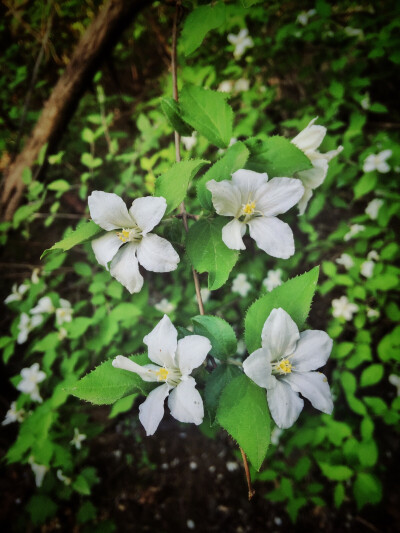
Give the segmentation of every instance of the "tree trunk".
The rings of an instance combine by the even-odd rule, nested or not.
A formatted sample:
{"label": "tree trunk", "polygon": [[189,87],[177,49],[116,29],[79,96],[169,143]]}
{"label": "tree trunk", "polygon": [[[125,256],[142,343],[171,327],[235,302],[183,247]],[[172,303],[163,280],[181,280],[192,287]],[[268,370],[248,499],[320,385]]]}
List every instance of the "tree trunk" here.
{"label": "tree trunk", "polygon": [[80,98],[107,54],[118,41],[123,31],[141,9],[151,4],[151,0],[109,0],[86,31],[76,48],[70,62],[54,88],[31,134],[22,151],[8,169],[5,174],[0,203],[2,218],[6,220],[11,220],[20,200],[25,187],[22,178],[22,172],[25,167],[31,168],[37,159],[41,148],[48,142],[48,150],[52,148],[52,144],[61,132],[65,129],[75,110]]}

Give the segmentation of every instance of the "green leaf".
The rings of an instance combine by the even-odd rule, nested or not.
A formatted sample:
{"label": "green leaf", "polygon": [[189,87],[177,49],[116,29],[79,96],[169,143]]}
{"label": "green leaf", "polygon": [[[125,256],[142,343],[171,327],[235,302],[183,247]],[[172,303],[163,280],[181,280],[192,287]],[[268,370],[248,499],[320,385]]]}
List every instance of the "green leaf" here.
{"label": "green leaf", "polygon": [[86,495],[90,495],[91,491],[90,486],[87,481],[83,475],[79,474],[76,479],[72,484],[72,488],[81,494]]}
{"label": "green leaf", "polygon": [[92,324],[93,320],[92,318],[84,317],[76,317],[70,322],[65,324],[65,329],[67,330],[69,338],[74,339],[81,337]]}
{"label": "green leaf", "polygon": [[218,3],[216,5],[200,6],[192,11],[185,20],[181,35],[181,43],[183,46],[186,56],[190,55],[193,52],[200,46],[206,35],[209,31],[218,27],[225,22],[225,8],[224,4]]}
{"label": "green leaf", "polygon": [[167,208],[166,213],[169,213],[175,209],[185,198],[189,183],[197,173],[208,161],[202,160],[188,160],[175,163],[169,170],[159,177],[157,179],[155,185],[155,195],[164,197],[167,202]]}
{"label": "green leaf", "polygon": [[226,218],[220,217],[211,220],[207,219],[198,221],[190,228],[187,237],[187,252],[191,262],[194,267],[199,273],[208,272],[208,289],[215,290],[221,287],[227,280],[232,269],[236,263],[239,255],[238,251],[229,249],[222,240],[222,228],[227,222]]}
{"label": "green leaf", "polygon": [[268,408],[265,390],[259,387],[246,376],[242,375],[229,382],[222,392],[217,412],[217,419],[220,424],[238,443],[242,448],[256,470],[259,470],[266,455],[270,440],[270,416]]}
{"label": "green leaf", "polygon": [[289,280],[280,286],[274,289],[253,303],[248,309],[245,320],[245,339],[249,354],[261,347],[261,335],[262,329],[266,320],[274,308],[282,308],[289,314],[301,331],[307,318],[316,287],[319,273],[319,267],[315,267],[310,271],[304,274]]}
{"label": "green leaf", "polygon": [[380,502],[382,498],[382,487],[380,481],[374,476],[370,474],[366,473],[360,472],[357,476],[353,486],[353,490],[354,494],[357,504],[359,510],[367,504],[376,504]]}
{"label": "green leaf", "polygon": [[211,355],[219,359],[226,359],[230,356],[235,355],[237,348],[237,342],[235,333],[232,327],[223,319],[215,316],[199,315],[192,318],[194,329],[194,333],[208,338],[212,345]]}
{"label": "green leaf", "polygon": [[176,131],[182,136],[190,136],[193,130],[190,126],[183,121],[181,117],[181,113],[179,105],[173,98],[169,97],[164,97],[161,101],[161,108],[167,119],[172,128]]}
{"label": "green leaf", "polygon": [[377,173],[365,173],[361,178],[356,184],[354,188],[354,195],[355,199],[358,199],[365,195],[374,189],[376,185],[377,181]]}
{"label": "green leaf", "polygon": [[213,424],[215,419],[220,396],[226,385],[234,378],[243,375],[239,368],[233,365],[225,365],[225,364],[217,367],[211,374],[207,380],[204,394],[206,407],[209,413],[211,424]]}
{"label": "green leaf", "polygon": [[[83,400],[85,400],[97,405],[111,404],[124,397],[139,392],[145,394],[148,390],[149,384],[145,382],[135,373],[112,367],[112,360],[108,360],[100,365],[91,372],[78,381],[75,386],[67,389],[67,392]],[[139,364],[143,365],[149,362],[148,358],[146,354],[129,357]]]}
{"label": "green leaf", "polygon": [[61,192],[65,192],[70,189],[70,185],[66,180],[62,179],[58,179],[48,184],[47,188],[50,190]]}
{"label": "green leaf", "polygon": [[58,507],[49,497],[43,494],[37,494],[32,496],[26,506],[26,508],[34,525],[42,524],[49,518],[55,515]]}
{"label": "green leaf", "polygon": [[244,8],[248,8],[254,5],[262,2],[264,0],[241,0],[241,3]]}
{"label": "green leaf", "polygon": [[197,194],[201,204],[205,209],[212,210],[213,208],[211,192],[206,187],[207,182],[213,179],[216,181],[229,180],[234,172],[240,169],[244,168],[249,155],[249,151],[243,143],[239,141],[230,147],[228,149],[222,158],[212,165],[205,175],[200,178],[197,185]]}
{"label": "green leaf", "polygon": [[102,165],[102,159],[93,157],[91,153],[86,152],[81,155],[81,162],[90,169],[93,169]]}
{"label": "green leaf", "polygon": [[132,408],[134,402],[138,395],[138,394],[135,393],[128,396],[126,396],[116,401],[113,405],[111,411],[109,415],[109,418],[114,418],[121,413],[128,411]]}
{"label": "green leaf", "polygon": [[65,251],[69,250],[75,246],[84,242],[85,242],[93,237],[103,230],[96,224],[90,220],[91,221],[81,223],[76,229],[67,234],[65,238],[58,242],[54,244],[51,248],[44,251],[41,256],[41,259],[49,253],[54,250],[59,251]]}
{"label": "green leaf", "polygon": [[383,377],[384,371],[383,365],[379,364],[373,364],[365,368],[362,373],[360,379],[360,385],[363,387],[374,385],[380,381]]}
{"label": "green leaf", "polygon": [[334,465],[324,462],[318,462],[319,465],[324,475],[329,479],[335,481],[343,481],[347,480],[351,478],[353,474],[353,472],[350,468],[345,465]]}
{"label": "green leaf", "polygon": [[94,134],[92,130],[86,127],[82,130],[81,135],[82,140],[90,144],[94,143],[95,139],[95,138]]}
{"label": "green leaf", "polygon": [[254,138],[248,139],[245,143],[250,151],[250,155],[245,168],[258,172],[266,172],[269,178],[278,177],[291,177],[296,172],[306,170],[312,168],[312,164],[309,158],[298,148],[287,139],[280,136],[274,136],[266,140],[261,140]]}
{"label": "green leaf", "polygon": [[334,493],[334,503],[336,508],[340,508],[345,498],[345,489],[343,484],[339,483],[335,486]]}
{"label": "green leaf", "polygon": [[233,123],[233,112],[231,108],[227,103],[224,94],[191,85],[185,85],[182,90],[180,96],[180,103],[183,120],[188,123],[196,130],[207,138],[212,143],[221,148],[227,147],[233,135],[232,131]]}

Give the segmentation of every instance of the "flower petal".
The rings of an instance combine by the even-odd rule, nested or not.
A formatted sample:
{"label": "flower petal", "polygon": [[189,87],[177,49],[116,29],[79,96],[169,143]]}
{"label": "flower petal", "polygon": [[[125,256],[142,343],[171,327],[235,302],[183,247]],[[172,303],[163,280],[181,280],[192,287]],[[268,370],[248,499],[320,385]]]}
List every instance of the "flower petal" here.
{"label": "flower petal", "polygon": [[302,151],[315,150],[319,147],[323,140],[326,134],[327,130],[324,126],[313,126],[314,122],[316,121],[318,117],[316,117],[308,124],[306,128],[301,131],[291,142],[297,146]]}
{"label": "flower petal", "polygon": [[190,375],[193,369],[199,367],[203,362],[212,348],[211,344],[208,338],[198,335],[189,335],[179,340],[177,345],[176,362],[183,375]]}
{"label": "flower petal", "polygon": [[306,187],[304,193],[297,206],[299,210],[299,215],[303,215],[305,211],[309,201],[313,195],[313,190],[310,188]]}
{"label": "flower petal", "polygon": [[143,237],[137,248],[137,257],[139,262],[146,270],[156,272],[169,272],[175,270],[180,260],[179,256],[170,243],[165,239],[154,234],[149,233]]}
{"label": "flower petal", "polygon": [[313,161],[313,168],[296,173],[296,175],[301,181],[304,187],[314,189],[321,185],[325,179],[328,169],[328,161],[325,159],[317,159]]}
{"label": "flower petal", "polygon": [[272,369],[268,352],[263,347],[250,354],[249,356],[243,363],[243,369],[246,375],[259,386],[267,389],[275,387],[277,379],[271,375]]}
{"label": "flower petal", "polygon": [[242,206],[240,190],[230,181],[224,180],[218,182],[214,180],[211,180],[206,184],[206,188],[212,193],[212,202],[217,213],[224,216],[237,216]]}
{"label": "flower petal", "polygon": [[117,236],[117,234],[113,232],[109,232],[104,235],[92,241],[92,248],[96,258],[99,264],[103,266],[108,270],[108,264],[114,257],[123,243]]}
{"label": "flower petal", "polygon": [[149,334],[144,337],[143,341],[148,347],[148,353],[150,360],[159,365],[169,368],[176,368],[175,355],[177,348],[177,331],[168,316],[164,314],[164,316],[154,329]]}
{"label": "flower petal", "polygon": [[170,387],[166,384],[164,384],[151,391],[144,402],[139,407],[139,419],[145,429],[147,436],[153,435],[158,427],[164,414],[164,402],[169,393]]}
{"label": "flower petal", "polygon": [[159,367],[155,365],[139,365],[130,359],[122,355],[118,355],[113,359],[112,364],[114,368],[132,372],[137,374],[144,380],[142,381],[153,382],[158,381],[157,377],[155,374],[159,369]]}
{"label": "flower petal", "polygon": [[246,225],[235,218],[227,224],[222,228],[222,239],[228,248],[235,250],[242,250],[246,249],[242,238],[246,230]]}
{"label": "flower petal", "polygon": [[240,190],[241,196],[241,204],[245,204],[256,199],[257,191],[268,182],[268,173],[260,173],[246,169],[242,169],[237,171],[232,174],[232,183]]}
{"label": "flower petal", "polygon": [[101,191],[93,191],[88,200],[90,215],[94,222],[104,229],[108,231],[115,229],[132,227],[133,221],[129,214],[128,210],[124,201],[117,195],[113,193],[108,193]]}
{"label": "flower petal", "polygon": [[298,202],[304,192],[304,188],[301,180],[292,178],[284,178],[274,178],[270,181],[258,191],[255,198],[256,204],[256,209],[261,212],[264,216],[275,216],[284,213]]}
{"label": "flower petal", "polygon": [[195,387],[196,383],[192,377],[188,377],[180,383],[171,393],[168,399],[168,404],[172,416],[180,422],[191,423],[198,425],[202,423],[204,415],[204,408],[202,399],[199,393]]}
{"label": "flower petal", "polygon": [[282,377],[281,379],[287,383],[295,392],[299,392],[310,401],[313,407],[325,413],[331,414],[333,410],[333,403],[331,393],[327,379],[324,374],[317,372],[307,372],[303,373],[297,372],[292,372],[292,373]]}
{"label": "flower petal", "polygon": [[165,212],[167,205],[166,201],[164,197],[142,197],[134,200],[130,209],[129,212],[141,230],[143,235],[147,234],[150,231],[160,222]]}
{"label": "flower petal", "polygon": [[292,256],[295,250],[293,234],[289,225],[274,217],[258,217],[248,221],[250,235],[256,242],[259,248],[273,257],[286,259]]}
{"label": "flower petal", "polygon": [[136,256],[136,245],[132,243],[129,243],[120,249],[113,259],[110,266],[110,274],[114,277],[132,294],[140,291],[143,285],[143,278],[140,273]]}
{"label": "flower petal", "polygon": [[326,364],[332,349],[333,342],[329,335],[323,331],[317,330],[308,330],[300,333],[300,339],[297,343],[296,349],[291,362],[296,372],[306,372],[318,369]]}
{"label": "flower petal", "polygon": [[271,312],[264,324],[261,336],[262,338],[262,347],[267,349],[271,356],[271,360],[273,361],[282,357],[292,355],[295,350],[297,342],[300,336],[297,326],[288,313],[281,308],[274,308]]}
{"label": "flower petal", "polygon": [[289,385],[278,379],[275,387],[267,390],[267,398],[268,404],[272,417],[279,428],[284,429],[291,427],[298,418],[305,402],[295,393]]}

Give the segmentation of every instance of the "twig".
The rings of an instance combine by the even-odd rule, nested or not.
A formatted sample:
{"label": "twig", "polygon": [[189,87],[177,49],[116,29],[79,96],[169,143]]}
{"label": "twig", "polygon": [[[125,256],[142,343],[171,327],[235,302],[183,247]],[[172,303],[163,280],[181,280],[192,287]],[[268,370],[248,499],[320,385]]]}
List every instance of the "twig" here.
{"label": "twig", "polygon": [[255,493],[255,491],[252,487],[250,473],[246,456],[244,450],[240,447],[239,447],[242,457],[244,467],[245,471],[248,488],[248,497],[249,501],[251,500]]}

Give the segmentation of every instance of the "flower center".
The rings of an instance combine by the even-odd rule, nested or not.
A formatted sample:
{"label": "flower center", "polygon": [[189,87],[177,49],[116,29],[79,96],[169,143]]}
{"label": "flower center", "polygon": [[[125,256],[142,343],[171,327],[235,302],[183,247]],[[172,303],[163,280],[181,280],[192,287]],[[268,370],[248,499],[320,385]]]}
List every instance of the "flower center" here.
{"label": "flower center", "polygon": [[164,367],[161,367],[155,374],[157,378],[157,381],[161,381],[166,382],[170,385],[174,387],[176,387],[180,382],[182,377],[180,372],[179,369],[171,368],[173,369],[168,369]]}
{"label": "flower center", "polygon": [[135,227],[131,228],[122,228],[122,231],[121,231],[116,234],[119,239],[124,243],[129,242],[135,242],[137,243],[141,241],[142,237],[140,229],[138,227]]}
{"label": "flower center", "polygon": [[158,381],[167,381],[167,379],[169,372],[166,368],[159,368],[161,369],[157,371],[156,374]]}
{"label": "flower center", "polygon": [[292,372],[292,365],[289,360],[290,359],[281,359],[280,361],[273,363],[272,364],[273,373],[280,374],[287,374]]}
{"label": "flower center", "polygon": [[245,215],[251,215],[255,212],[256,204],[254,201],[246,203],[242,207],[242,213]]}

